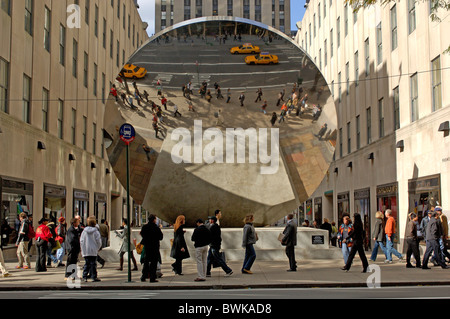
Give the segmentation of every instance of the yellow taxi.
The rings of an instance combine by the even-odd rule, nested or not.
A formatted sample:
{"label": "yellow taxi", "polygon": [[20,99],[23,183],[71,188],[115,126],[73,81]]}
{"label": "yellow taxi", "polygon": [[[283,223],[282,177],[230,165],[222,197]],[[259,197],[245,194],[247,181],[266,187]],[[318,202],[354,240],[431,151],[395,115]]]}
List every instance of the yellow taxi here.
{"label": "yellow taxi", "polygon": [[123,68],[120,73],[120,76],[124,77],[129,78],[137,79],[144,78],[147,73],[147,71],[145,68],[136,66],[132,64],[126,64]]}
{"label": "yellow taxi", "polygon": [[259,56],[249,56],[245,58],[245,62],[250,65],[261,64],[277,64],[279,63],[278,56],[274,55],[272,55],[266,52],[262,52]]}
{"label": "yellow taxi", "polygon": [[250,43],[246,43],[238,47],[234,47],[230,49],[230,53],[235,54],[254,54],[262,52],[258,46],[254,46]]}

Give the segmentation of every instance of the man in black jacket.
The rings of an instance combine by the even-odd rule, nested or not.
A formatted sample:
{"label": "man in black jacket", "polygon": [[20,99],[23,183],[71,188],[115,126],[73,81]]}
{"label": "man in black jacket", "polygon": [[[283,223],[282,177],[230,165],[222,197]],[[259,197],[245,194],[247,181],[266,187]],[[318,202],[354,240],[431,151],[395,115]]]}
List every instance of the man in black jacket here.
{"label": "man in black jacket", "polygon": [[191,239],[194,243],[195,250],[195,254],[197,265],[198,276],[194,281],[205,281],[206,279],[207,262],[208,250],[208,246],[211,242],[211,234],[208,228],[206,227],[201,219],[198,219],[196,223],[198,227],[194,231],[192,235]]}
{"label": "man in black jacket", "polygon": [[209,253],[208,256],[207,268],[207,272],[206,276],[209,277],[211,276],[211,267],[214,261],[224,270],[227,276],[231,276],[233,272],[227,265],[225,261],[222,257],[220,253],[222,239],[221,238],[221,228],[217,223],[217,219],[214,215],[209,218],[210,224],[211,240]]}
{"label": "man in black jacket", "polygon": [[283,232],[283,237],[281,241],[282,245],[286,247],[286,254],[289,260],[290,269],[286,270],[295,272],[297,268],[295,257],[295,247],[297,243],[297,225],[293,218],[293,214],[289,214],[287,217],[287,224]]}
{"label": "man in black jacket", "polygon": [[437,262],[443,269],[449,268],[441,258],[441,253],[440,249],[439,240],[442,235],[440,226],[437,219],[437,214],[433,210],[431,218],[427,225],[426,234],[426,250],[423,259],[422,269],[431,269],[427,265],[431,254],[433,251]]}
{"label": "man in black jacket", "polygon": [[156,224],[156,217],[152,213],[148,219],[148,223],[143,226],[141,230],[142,242],[140,242],[144,245],[145,253],[143,266],[141,280],[143,283],[150,275],[150,282],[158,282],[156,273],[158,260],[161,260],[160,253],[160,242],[163,238],[163,234],[160,228]]}

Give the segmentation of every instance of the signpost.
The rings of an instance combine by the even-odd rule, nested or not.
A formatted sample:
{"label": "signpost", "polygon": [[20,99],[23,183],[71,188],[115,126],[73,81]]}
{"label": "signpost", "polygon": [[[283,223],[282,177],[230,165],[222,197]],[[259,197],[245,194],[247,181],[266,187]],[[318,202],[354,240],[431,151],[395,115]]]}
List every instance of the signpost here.
{"label": "signpost", "polygon": [[119,131],[120,138],[126,145],[126,155],[127,177],[127,233],[128,245],[127,249],[128,253],[128,282],[131,282],[131,238],[130,234],[131,230],[130,225],[130,195],[129,191],[130,187],[129,182],[130,177],[129,170],[129,145],[135,138],[135,130],[131,124],[127,124],[127,123],[122,125]]}

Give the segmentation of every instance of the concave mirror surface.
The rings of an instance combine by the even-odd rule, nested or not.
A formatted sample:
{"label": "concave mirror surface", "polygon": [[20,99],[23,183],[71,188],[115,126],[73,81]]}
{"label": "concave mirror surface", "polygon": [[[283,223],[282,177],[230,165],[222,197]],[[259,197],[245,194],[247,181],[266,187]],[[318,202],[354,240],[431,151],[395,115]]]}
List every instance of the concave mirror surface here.
{"label": "concave mirror surface", "polygon": [[250,20],[227,17],[210,17],[186,21],[156,34],[135,53],[120,72],[107,102],[104,123],[107,153],[115,174],[125,188],[127,179],[126,160],[126,145],[120,138],[119,128],[126,122],[134,126],[137,138],[129,144],[130,178],[130,196],[145,210],[172,224],[178,215],[185,214],[187,226],[193,226],[198,218],[205,219],[218,209],[222,211],[221,227],[242,227],[244,216],[254,214],[256,226],[270,225],[298,208],[301,203],[311,197],[326,175],[334,155],[337,123],[335,105],[329,86],[311,59],[286,35],[272,28]]}

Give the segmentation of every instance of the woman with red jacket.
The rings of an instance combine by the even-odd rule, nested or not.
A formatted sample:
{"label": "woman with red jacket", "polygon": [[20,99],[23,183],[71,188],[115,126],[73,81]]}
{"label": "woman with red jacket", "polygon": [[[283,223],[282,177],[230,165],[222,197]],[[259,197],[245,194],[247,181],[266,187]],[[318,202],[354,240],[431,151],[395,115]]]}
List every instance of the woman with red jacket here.
{"label": "woman with red jacket", "polygon": [[54,240],[51,232],[47,225],[49,221],[47,219],[43,218],[39,221],[39,225],[35,232],[36,234],[35,240],[36,242],[37,257],[35,271],[38,272],[43,272],[47,271],[46,264],[46,257],[48,246],[49,241]]}

